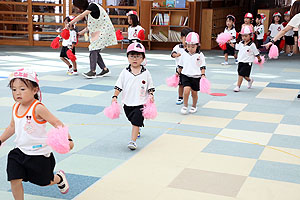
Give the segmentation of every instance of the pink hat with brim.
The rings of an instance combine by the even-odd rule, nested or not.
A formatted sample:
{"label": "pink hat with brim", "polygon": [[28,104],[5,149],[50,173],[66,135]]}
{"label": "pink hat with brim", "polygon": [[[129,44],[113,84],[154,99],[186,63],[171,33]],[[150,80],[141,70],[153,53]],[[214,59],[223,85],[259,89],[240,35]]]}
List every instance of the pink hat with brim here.
{"label": "pink hat with brim", "polygon": [[198,44],[199,42],[199,35],[195,32],[190,32],[186,37],[186,43],[189,44]]}
{"label": "pink hat with brim", "polygon": [[247,35],[252,33],[250,26],[244,26],[241,31],[240,34],[243,35]]}
{"label": "pink hat with brim", "polygon": [[10,74],[8,78],[9,80],[10,81],[17,78],[21,78],[29,80],[37,83],[38,85],[39,81],[40,80],[38,80],[36,72],[32,71],[33,70],[27,69],[22,68],[20,69],[15,71]]}
{"label": "pink hat with brim", "polygon": [[134,51],[135,52],[144,53],[145,55],[145,48],[141,43],[135,42],[131,44],[130,44],[127,49],[127,53]]}

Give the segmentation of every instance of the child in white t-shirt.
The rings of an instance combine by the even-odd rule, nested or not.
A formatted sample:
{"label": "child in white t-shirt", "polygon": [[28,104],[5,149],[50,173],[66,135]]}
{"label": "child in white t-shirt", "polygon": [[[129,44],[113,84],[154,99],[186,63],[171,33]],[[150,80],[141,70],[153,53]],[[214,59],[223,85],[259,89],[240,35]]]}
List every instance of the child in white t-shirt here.
{"label": "child in white t-shirt", "polygon": [[264,20],[261,14],[257,14],[256,19],[256,26],[254,28],[254,32],[256,36],[257,47],[258,49],[262,48],[264,36],[264,29],[263,20]]}
{"label": "child in white t-shirt", "polygon": [[142,110],[143,106],[147,101],[150,96],[152,102],[154,98],[153,94],[155,90],[150,72],[141,64],[145,58],[145,50],[144,46],[140,43],[135,42],[129,45],[127,49],[127,55],[129,63],[130,63],[128,67],[122,70],[116,83],[115,88],[114,96],[112,98],[112,102],[117,100],[118,96],[122,91],[122,102],[124,105],[124,110],[126,115],[128,119],[132,125],[132,129],[131,140],[128,144],[128,148],[134,151],[137,147],[136,141],[139,133],[139,127],[144,127],[144,118],[142,114]]}
{"label": "child in white t-shirt", "polygon": [[126,14],[128,17],[128,28],[127,32],[122,32],[122,35],[127,36],[128,39],[130,44],[134,42],[140,42],[145,39],[145,32],[144,28],[140,26],[139,18],[136,11],[130,11]]}
{"label": "child in white t-shirt", "polygon": [[224,52],[225,62],[221,63],[224,65],[228,65],[228,56],[230,55],[234,56],[235,60],[235,64],[238,64],[237,55],[235,51],[236,36],[236,32],[234,24],[235,24],[235,17],[232,15],[227,15],[226,18],[226,27],[224,31],[224,33],[230,33],[232,37],[232,39],[228,42],[226,44],[226,50],[224,50]]}
{"label": "child in white t-shirt", "polygon": [[236,45],[236,50],[238,50],[238,62],[239,60],[238,67],[238,78],[237,85],[234,89],[234,92],[239,92],[243,79],[247,80],[248,82],[248,88],[249,90],[252,86],[254,79],[250,77],[251,70],[255,57],[258,57],[258,61],[261,62],[261,59],[258,51],[254,43],[251,38],[251,36],[252,32],[250,27],[248,26],[244,26],[240,33],[242,37],[242,41]]}
{"label": "child in white t-shirt", "polygon": [[[293,50],[295,43],[294,36],[294,32],[291,28],[291,30],[287,31],[284,36],[285,42],[286,52],[290,52],[288,54],[288,56],[292,56],[293,54]],[[290,20],[290,11],[286,11],[284,14],[284,18],[285,22],[282,23],[283,27],[286,27],[288,23]]]}
{"label": "child in white t-shirt", "polygon": [[[269,27],[268,35],[269,35],[272,40],[283,28],[284,28],[282,24],[281,23],[281,14],[279,12],[275,12],[273,15],[272,23]],[[278,40],[274,43],[278,48],[280,51],[280,45],[281,39]]]}
{"label": "child in white t-shirt", "polygon": [[[180,58],[178,66],[181,70],[182,78],[182,82],[184,89],[184,104],[181,110],[181,114],[193,113],[197,112],[198,91],[200,90],[200,81],[201,77],[205,77],[205,73],[206,67],[205,58],[202,52],[200,52],[199,35],[194,32],[190,32],[186,38],[187,49],[183,53]],[[192,106],[188,112],[188,100],[191,92],[193,101]]]}
{"label": "child in white t-shirt", "polygon": [[184,104],[183,103],[183,87],[181,79],[181,75],[178,68],[178,64],[180,59],[180,57],[185,50],[186,48],[186,37],[188,34],[188,33],[192,32],[192,29],[188,28],[185,28],[181,30],[181,44],[177,44],[173,49],[171,53],[171,57],[174,58],[175,58],[176,66],[176,75],[179,76],[178,94],[178,99],[176,103],[178,105]]}
{"label": "child in white t-shirt", "polygon": [[[53,172],[55,165],[55,159],[53,155],[51,147],[47,145],[46,139],[47,139],[46,123],[49,122],[53,127],[63,126],[63,123],[52,114],[48,110],[40,101],[40,89],[38,84],[39,82],[36,73],[30,70],[20,69],[10,74],[9,79],[9,87],[11,88],[13,97],[16,102],[13,107],[13,111],[10,125],[6,128],[4,132],[0,137],[0,145],[15,134],[16,136],[15,140],[16,146],[14,149],[9,152],[7,162],[7,173],[8,179],[11,183],[11,189],[15,199],[24,199],[24,191],[22,181],[28,182],[41,186],[57,185],[61,193],[66,194],[70,188],[66,178],[65,173],[61,170],[54,175]],[[69,134],[70,149],[72,149],[74,144]]]}
{"label": "child in white t-shirt", "polygon": [[[78,75],[77,69],[77,65],[76,61],[71,61],[73,65],[73,67],[68,60],[67,51],[70,49],[75,56],[75,47],[77,43],[77,33],[75,29],[75,25],[72,25],[70,28],[70,35],[69,39],[63,39],[62,42],[62,48],[60,54],[60,59],[69,66],[69,68],[67,72],[68,75]],[[64,19],[65,26],[66,25],[74,18],[73,16],[69,16]]]}

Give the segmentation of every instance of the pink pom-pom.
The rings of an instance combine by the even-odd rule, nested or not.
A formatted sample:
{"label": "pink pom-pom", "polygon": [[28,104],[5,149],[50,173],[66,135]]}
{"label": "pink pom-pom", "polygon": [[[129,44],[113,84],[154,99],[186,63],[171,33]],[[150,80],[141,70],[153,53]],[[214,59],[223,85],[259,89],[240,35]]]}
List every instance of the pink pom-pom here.
{"label": "pink pom-pom", "polygon": [[166,82],[169,87],[177,87],[179,83],[179,76],[175,75],[172,76],[166,79]]}
{"label": "pink pom-pom", "polygon": [[154,102],[151,102],[150,97],[147,101],[147,102],[144,106],[142,110],[143,116],[147,119],[155,119],[157,115],[157,110]]}
{"label": "pink pom-pom", "polygon": [[77,58],[76,57],[70,49],[68,50],[67,51],[67,57],[72,61],[76,61]]}
{"label": "pink pom-pom", "polygon": [[258,66],[261,68],[263,68],[263,65],[265,61],[265,57],[263,56],[261,56],[261,62],[258,62],[258,58],[256,57],[255,56],[254,64],[260,65]]}
{"label": "pink pom-pom", "polygon": [[70,149],[68,137],[69,130],[68,132],[68,127],[65,126],[63,127],[60,126],[56,128],[52,128],[47,134],[47,144],[52,147],[53,150],[61,154],[69,153]]}
{"label": "pink pom-pom", "polygon": [[207,79],[203,77],[203,78],[200,79],[200,91],[201,93],[205,93],[209,94],[211,93],[210,91],[211,85],[208,79]]}
{"label": "pink pom-pom", "polygon": [[217,41],[218,44],[224,44],[228,42],[228,41],[232,39],[232,37],[230,33],[220,33],[217,37],[216,41]]}
{"label": "pink pom-pom", "polygon": [[50,46],[52,47],[50,48],[57,49],[58,49],[60,45],[59,43],[59,39],[61,38],[57,37],[52,41]]}
{"label": "pink pom-pom", "polygon": [[111,106],[108,107],[104,109],[104,115],[111,119],[114,119],[119,118],[120,112],[120,104],[119,106],[118,102],[112,102]]}
{"label": "pink pom-pom", "polygon": [[66,40],[68,40],[70,36],[70,31],[68,29],[64,29],[61,33],[61,37]]}
{"label": "pink pom-pom", "polygon": [[270,59],[277,59],[279,55],[278,48],[277,46],[273,44],[270,49],[269,51],[269,55],[268,53]]}

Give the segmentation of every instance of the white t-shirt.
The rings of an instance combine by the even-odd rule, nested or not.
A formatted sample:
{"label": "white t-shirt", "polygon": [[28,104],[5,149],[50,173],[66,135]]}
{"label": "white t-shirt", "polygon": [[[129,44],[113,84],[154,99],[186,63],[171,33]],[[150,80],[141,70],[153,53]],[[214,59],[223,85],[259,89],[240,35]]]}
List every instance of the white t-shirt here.
{"label": "white t-shirt", "polygon": [[24,114],[21,116],[18,115],[18,109],[21,103],[15,103],[13,107],[13,116],[15,124],[15,130],[16,138],[14,142],[16,143],[16,147],[20,149],[24,154],[29,155],[42,155],[49,156],[52,151],[51,147],[47,145],[46,141],[47,137],[46,125],[46,121],[40,121],[36,119],[35,113],[35,109],[38,104],[42,104],[39,101],[35,100]]}
{"label": "white t-shirt", "polygon": [[[287,25],[291,26],[298,29],[298,30],[300,30],[300,13],[297,14],[291,19]],[[298,36],[300,39],[300,31],[299,31],[298,32]]]}
{"label": "white t-shirt", "polygon": [[244,44],[244,40],[236,45],[236,50],[238,50],[238,61],[241,62],[248,63],[252,63],[254,61],[255,57],[255,56],[259,55],[259,52],[255,45],[253,41],[251,41],[246,45]]}
{"label": "white t-shirt", "polygon": [[115,85],[115,89],[122,91],[122,103],[128,106],[137,106],[145,104],[147,102],[149,94],[149,91],[154,91],[154,88],[152,78],[150,72],[145,68],[142,66],[140,74],[136,75],[134,75],[131,71],[131,70],[130,66],[122,70]]}
{"label": "white t-shirt", "polygon": [[264,25],[262,24],[258,26],[256,26],[255,25],[254,30],[256,34],[257,38],[257,40],[262,40],[264,37]]}
{"label": "white t-shirt", "polygon": [[129,26],[128,29],[128,39],[130,40],[137,39],[141,40],[138,38],[138,34],[141,30],[145,30],[139,25],[135,27]]}
{"label": "white t-shirt", "polygon": [[72,43],[77,43],[77,34],[75,30],[70,30],[70,36],[68,40],[63,39],[62,44],[62,46],[72,46]]}
{"label": "white t-shirt", "polygon": [[[171,53],[171,55],[174,53],[180,53],[182,56],[182,54],[185,50],[183,44],[177,44],[173,49]],[[176,66],[177,68],[180,58],[181,57],[176,57],[175,60]]]}
{"label": "white t-shirt", "polygon": [[272,23],[269,27],[269,31],[271,32],[270,37],[273,38],[284,28],[282,24],[276,24]]}
{"label": "white t-shirt", "polygon": [[201,52],[196,53],[192,55],[186,50],[182,53],[182,54],[180,58],[178,66],[182,68],[182,72],[181,73],[189,77],[197,78],[201,77],[201,67],[206,67],[206,64],[204,54]]}
{"label": "white t-shirt", "polygon": [[233,39],[230,40],[231,43],[236,43],[236,31],[234,27],[231,29],[230,30],[226,27],[224,30],[224,33],[230,33],[233,38]]}

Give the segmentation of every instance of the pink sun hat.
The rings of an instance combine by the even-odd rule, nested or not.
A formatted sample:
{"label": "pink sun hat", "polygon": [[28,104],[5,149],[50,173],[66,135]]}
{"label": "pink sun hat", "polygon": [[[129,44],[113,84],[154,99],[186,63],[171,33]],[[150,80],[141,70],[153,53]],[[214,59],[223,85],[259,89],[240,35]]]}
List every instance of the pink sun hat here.
{"label": "pink sun hat", "polygon": [[187,35],[186,39],[186,43],[189,44],[198,44],[199,42],[199,35],[195,32],[191,32]]}
{"label": "pink sun hat", "polygon": [[39,81],[40,80],[38,80],[36,72],[33,71],[29,69],[28,69],[23,68],[19,69],[11,73],[8,78],[9,80],[10,81],[16,78],[23,78],[37,83],[38,85]]}
{"label": "pink sun hat", "polygon": [[240,34],[243,35],[251,34],[252,33],[251,28],[250,26],[244,26],[241,31]]}
{"label": "pink sun hat", "polygon": [[137,52],[146,54],[145,53],[145,48],[141,43],[135,42],[131,44],[130,44],[127,49],[127,53],[134,51]]}

